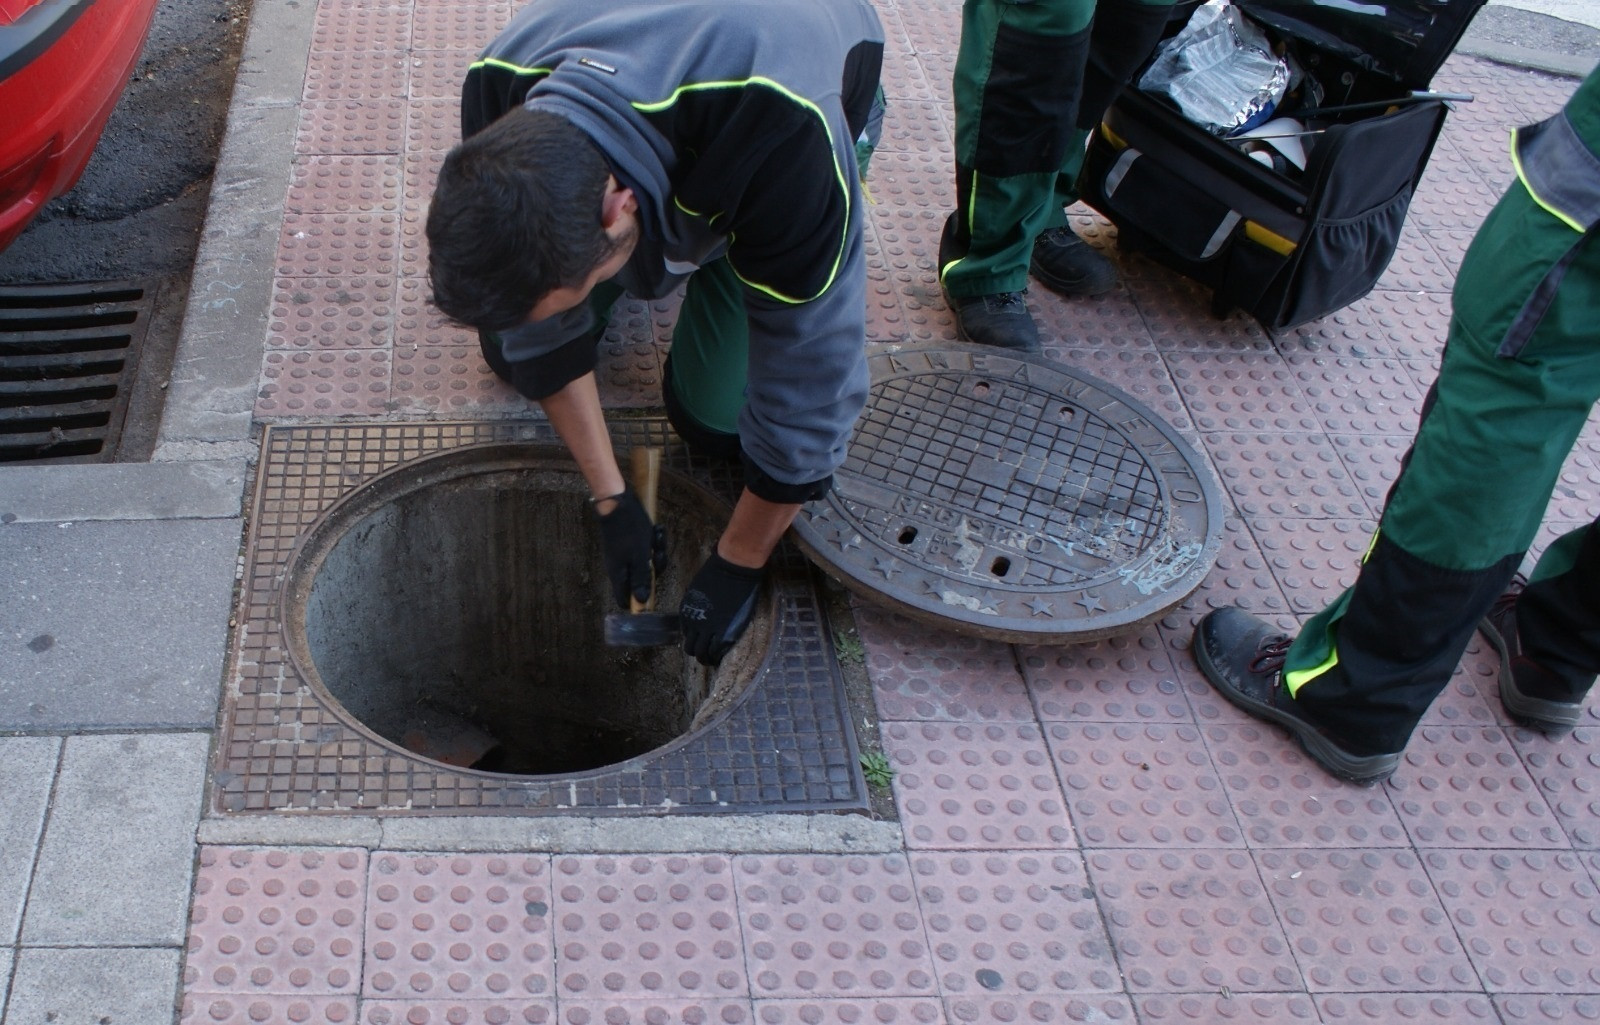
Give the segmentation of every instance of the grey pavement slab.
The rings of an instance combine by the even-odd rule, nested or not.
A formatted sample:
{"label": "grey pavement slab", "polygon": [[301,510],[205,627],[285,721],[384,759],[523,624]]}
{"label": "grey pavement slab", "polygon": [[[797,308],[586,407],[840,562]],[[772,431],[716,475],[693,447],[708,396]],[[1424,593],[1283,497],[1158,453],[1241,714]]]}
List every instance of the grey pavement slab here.
{"label": "grey pavement slab", "polygon": [[242,522],[239,518],[0,524],[0,578],[8,582],[0,597],[0,730],[174,726],[211,727],[215,720]]}
{"label": "grey pavement slab", "polygon": [[4,1018],[5,1025],[170,1025],[174,1018],[179,971],[178,950],[122,949],[22,949],[17,956],[11,995]]}
{"label": "grey pavement slab", "polygon": [[4,1010],[6,1006],[14,957],[14,952],[9,949],[0,948],[0,1023],[5,1020]]}
{"label": "grey pavement slab", "polygon": [[53,737],[0,737],[0,944],[11,945],[16,940],[39,841],[42,833],[61,742]]}
{"label": "grey pavement slab", "polygon": [[239,518],[247,469],[243,460],[184,463],[123,463],[0,467],[0,523],[193,518]]}
{"label": "grey pavement slab", "polygon": [[22,928],[22,943],[94,946],[180,946],[185,934],[195,835],[199,818],[210,737],[200,733],[77,736],[66,740],[59,777]]}

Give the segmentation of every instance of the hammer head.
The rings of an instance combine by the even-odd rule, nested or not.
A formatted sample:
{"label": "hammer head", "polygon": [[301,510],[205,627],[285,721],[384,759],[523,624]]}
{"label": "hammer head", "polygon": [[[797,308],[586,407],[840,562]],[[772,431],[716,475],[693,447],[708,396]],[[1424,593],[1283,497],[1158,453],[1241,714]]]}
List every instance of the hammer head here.
{"label": "hammer head", "polygon": [[604,644],[614,647],[651,647],[677,643],[681,637],[680,616],[676,613],[648,612],[618,612],[607,614],[604,623]]}

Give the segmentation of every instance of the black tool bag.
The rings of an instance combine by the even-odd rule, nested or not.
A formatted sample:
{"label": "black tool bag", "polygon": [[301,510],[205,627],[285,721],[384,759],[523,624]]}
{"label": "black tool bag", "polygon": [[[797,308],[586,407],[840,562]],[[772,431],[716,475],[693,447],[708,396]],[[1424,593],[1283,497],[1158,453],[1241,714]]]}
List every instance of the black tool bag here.
{"label": "black tool bag", "polygon": [[1443,100],[1412,96],[1426,87],[1484,0],[1400,0],[1387,6],[1347,4],[1337,0],[1243,0],[1237,6],[1298,60],[1322,92],[1314,102],[1291,95],[1275,115],[1296,118],[1296,102],[1310,113],[1306,170],[1275,168],[1251,158],[1237,142],[1220,138],[1184,117],[1168,100],[1130,86],[1111,107],[1091,139],[1079,185],[1084,200],[1118,226],[1120,247],[1142,252],[1213,289],[1214,312],[1243,309],[1269,329],[1283,329],[1321,317],[1366,295],[1382,275],[1396,247],[1411,199],[1448,112]]}

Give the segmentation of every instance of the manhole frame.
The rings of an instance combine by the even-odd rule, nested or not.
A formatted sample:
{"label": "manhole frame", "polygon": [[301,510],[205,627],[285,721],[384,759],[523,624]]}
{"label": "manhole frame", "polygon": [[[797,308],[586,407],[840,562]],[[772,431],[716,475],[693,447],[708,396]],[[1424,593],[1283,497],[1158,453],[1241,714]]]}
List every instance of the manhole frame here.
{"label": "manhole frame", "polygon": [[[702,727],[646,754],[615,765],[557,776],[519,777],[455,768],[409,752],[354,722],[338,703],[324,701],[291,661],[280,608],[291,557],[316,523],[349,494],[385,473],[429,456],[477,445],[560,445],[554,431],[543,421],[266,425],[251,506],[242,580],[208,805],[220,814],[298,813],[412,815],[513,814],[657,815],[691,813],[870,812],[849,702],[832,635],[808,562],[786,544],[770,569],[774,629],[763,664],[740,696]],[[743,481],[738,466],[691,457],[662,418],[616,419],[610,430],[619,452],[643,443],[664,448],[664,464],[730,507]]]}

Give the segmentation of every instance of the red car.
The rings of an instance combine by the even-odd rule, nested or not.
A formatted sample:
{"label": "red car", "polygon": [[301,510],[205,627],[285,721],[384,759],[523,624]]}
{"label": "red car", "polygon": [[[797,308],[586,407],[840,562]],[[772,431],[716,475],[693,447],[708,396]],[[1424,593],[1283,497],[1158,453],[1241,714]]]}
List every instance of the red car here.
{"label": "red car", "polygon": [[0,0],[0,250],[7,246],[47,202],[71,189],[85,168],[105,124],[129,80],[155,13],[157,0]]}

